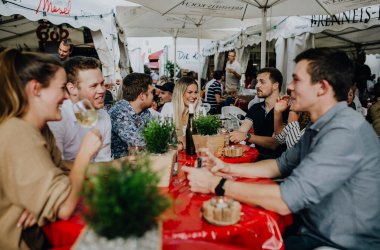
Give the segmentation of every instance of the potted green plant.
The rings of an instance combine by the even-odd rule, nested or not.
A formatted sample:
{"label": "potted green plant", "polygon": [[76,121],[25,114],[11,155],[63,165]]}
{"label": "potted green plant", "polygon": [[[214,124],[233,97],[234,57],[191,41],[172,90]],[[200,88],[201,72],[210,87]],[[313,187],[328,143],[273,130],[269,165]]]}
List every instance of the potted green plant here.
{"label": "potted green plant", "polygon": [[160,216],[170,205],[170,200],[161,194],[157,186],[159,182],[160,178],[151,168],[151,163],[149,157],[143,155],[134,162],[129,162],[126,158],[107,163],[95,164],[91,165],[90,168],[96,168],[96,174],[87,174],[88,177],[84,184],[83,194],[85,206],[83,216],[89,226],[81,236],[74,249],[157,249],[161,244],[161,236],[158,228]]}
{"label": "potted green plant", "polygon": [[165,153],[168,151],[168,147],[171,139],[171,136],[175,128],[173,124],[173,123],[167,121],[155,120],[151,120],[146,126],[143,131],[143,135],[145,139],[147,151],[154,154],[160,154]]}
{"label": "potted green plant", "polygon": [[175,131],[175,127],[172,121],[166,120],[151,120],[146,126],[143,131],[143,135],[145,139],[147,151],[150,153],[150,158],[152,162],[152,168],[160,174],[161,180],[159,183],[159,187],[168,187],[175,160],[176,150],[169,150],[169,144],[172,143],[173,138],[173,134]]}
{"label": "potted green plant", "polygon": [[193,136],[194,143],[197,150],[201,147],[207,147],[213,151],[217,151],[221,148],[223,148],[225,139],[224,135],[218,135],[218,130],[221,126],[222,123],[219,117],[215,115],[197,115],[193,121],[195,126],[198,134]]}

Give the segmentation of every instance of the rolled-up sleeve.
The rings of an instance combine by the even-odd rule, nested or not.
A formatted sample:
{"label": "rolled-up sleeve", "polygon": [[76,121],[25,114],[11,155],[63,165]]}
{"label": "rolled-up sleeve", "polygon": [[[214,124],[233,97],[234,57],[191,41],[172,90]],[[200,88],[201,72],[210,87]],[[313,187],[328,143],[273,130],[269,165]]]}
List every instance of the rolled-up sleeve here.
{"label": "rolled-up sleeve", "polygon": [[[292,212],[296,212],[313,204],[319,203],[322,199],[340,186],[355,173],[357,162],[361,160],[361,155],[364,155],[361,148],[360,138],[356,137],[345,128],[336,128],[330,130],[323,136],[323,140],[318,140],[316,135],[315,141],[311,141],[310,151],[300,163],[297,167],[293,169],[292,173],[280,186],[282,197]],[[286,154],[280,157],[277,162],[279,164],[281,173],[288,173],[286,162],[293,160]],[[347,141],[357,141],[357,143],[347,143]],[[299,147],[299,142],[295,147]]]}

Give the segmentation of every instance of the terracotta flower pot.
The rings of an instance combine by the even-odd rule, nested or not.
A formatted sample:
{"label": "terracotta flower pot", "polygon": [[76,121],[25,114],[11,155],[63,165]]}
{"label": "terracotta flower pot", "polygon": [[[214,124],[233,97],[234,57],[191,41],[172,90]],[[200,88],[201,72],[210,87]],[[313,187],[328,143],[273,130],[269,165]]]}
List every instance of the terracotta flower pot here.
{"label": "terracotta flower pot", "polygon": [[215,154],[220,154],[217,152],[221,152],[224,146],[225,138],[225,136],[223,135],[209,135],[205,136],[201,135],[193,135],[193,138],[196,150],[198,151],[199,148],[208,148],[211,152]]}

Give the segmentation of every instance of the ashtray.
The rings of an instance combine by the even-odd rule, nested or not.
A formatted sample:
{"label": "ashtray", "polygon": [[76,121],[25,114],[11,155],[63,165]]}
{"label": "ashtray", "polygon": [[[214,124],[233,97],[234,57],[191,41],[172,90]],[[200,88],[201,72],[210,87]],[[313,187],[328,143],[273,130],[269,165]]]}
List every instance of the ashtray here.
{"label": "ashtray", "polygon": [[220,226],[224,226],[236,224],[240,219],[241,210],[241,206],[239,202],[229,199],[225,197],[214,197],[209,200],[204,202],[202,206],[202,214],[206,221],[212,224]]}
{"label": "ashtray", "polygon": [[234,146],[229,146],[224,148],[224,156],[227,157],[241,157],[243,154],[243,149],[242,147]]}

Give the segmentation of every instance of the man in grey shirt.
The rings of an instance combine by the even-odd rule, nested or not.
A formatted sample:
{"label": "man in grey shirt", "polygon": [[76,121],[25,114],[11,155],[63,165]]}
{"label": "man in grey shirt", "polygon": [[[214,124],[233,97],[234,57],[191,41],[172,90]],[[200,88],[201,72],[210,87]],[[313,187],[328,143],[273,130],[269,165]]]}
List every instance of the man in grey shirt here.
{"label": "man in grey shirt", "polygon": [[236,61],[236,52],[231,50],[228,54],[228,62],[227,60],[225,71],[226,69],[225,84],[225,88],[226,92],[229,92],[233,90],[238,90],[240,89],[241,69],[240,63]]}
{"label": "man in grey shirt", "polygon": [[[207,168],[199,169],[185,167],[181,168],[187,172],[192,191],[205,193],[212,192],[225,195],[246,203],[257,205],[280,214],[299,213],[301,218],[301,225],[297,234],[284,239],[286,249],[313,249],[320,246],[329,246],[341,249],[380,249],[380,143],[374,131],[362,116],[347,106],[346,101],[348,90],[353,78],[353,64],[344,52],[326,48],[305,50],[295,58],[296,65],[292,82],[288,88],[291,92],[292,110],[309,112],[312,121],[306,128],[305,133],[298,143],[275,160],[266,160],[252,164],[238,165],[226,164],[212,156],[205,162]],[[273,178],[281,176],[286,178],[280,185],[274,184],[268,185],[236,182],[232,180],[221,178],[220,175],[226,175],[246,177],[264,177]]]}

